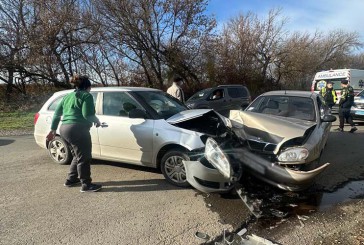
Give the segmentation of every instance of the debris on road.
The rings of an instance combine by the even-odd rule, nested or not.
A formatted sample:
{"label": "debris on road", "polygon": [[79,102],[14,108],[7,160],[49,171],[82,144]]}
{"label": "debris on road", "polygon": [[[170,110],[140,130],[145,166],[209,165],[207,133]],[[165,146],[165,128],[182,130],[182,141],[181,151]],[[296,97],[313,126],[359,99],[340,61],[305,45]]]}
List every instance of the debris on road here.
{"label": "debris on road", "polygon": [[[227,234],[225,229],[224,228],[222,240],[220,241],[215,241],[214,245],[280,245],[277,243],[275,243],[264,238],[258,236],[254,234],[248,235],[244,238],[241,236],[244,234],[248,231],[245,228],[236,234],[235,233],[231,233]],[[242,235],[238,235],[241,234],[243,234]]]}
{"label": "debris on road", "polygon": [[238,194],[245,204],[250,211],[256,218],[260,218],[262,216],[262,212],[260,209],[260,205],[261,207],[262,200],[257,199],[253,200],[249,198],[247,192],[245,192],[244,188],[240,188],[236,190]]}
{"label": "debris on road", "polygon": [[208,239],[209,241],[210,237],[208,234],[201,232],[196,232],[195,235],[196,237],[207,241]]}

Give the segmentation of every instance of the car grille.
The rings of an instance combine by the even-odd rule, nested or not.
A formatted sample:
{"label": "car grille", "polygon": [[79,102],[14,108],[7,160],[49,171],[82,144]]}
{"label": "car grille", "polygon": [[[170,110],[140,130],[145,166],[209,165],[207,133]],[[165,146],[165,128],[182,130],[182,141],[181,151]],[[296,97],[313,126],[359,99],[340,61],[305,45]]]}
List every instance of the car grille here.
{"label": "car grille", "polygon": [[257,151],[265,153],[273,153],[277,145],[275,144],[270,143],[266,142],[259,141],[253,140],[248,140],[249,148],[250,146],[251,150]]}

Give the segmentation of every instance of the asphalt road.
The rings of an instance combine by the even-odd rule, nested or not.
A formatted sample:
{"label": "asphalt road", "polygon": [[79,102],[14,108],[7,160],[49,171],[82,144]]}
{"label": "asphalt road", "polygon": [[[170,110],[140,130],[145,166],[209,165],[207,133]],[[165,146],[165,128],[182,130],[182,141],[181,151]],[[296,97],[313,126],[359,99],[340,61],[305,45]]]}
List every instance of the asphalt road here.
{"label": "asphalt road", "polygon": [[[151,169],[95,160],[92,166],[92,176],[95,183],[101,183],[104,187],[100,193],[79,193],[79,187],[67,188],[63,186],[69,166],[57,165],[50,160],[46,151],[37,146],[32,135],[0,137],[0,244],[200,244],[201,240],[194,236],[195,232],[200,231],[208,233],[212,238],[220,235],[223,229],[234,230],[239,229],[252,216],[240,198],[221,197],[217,194],[211,195],[201,194],[192,189],[183,189],[172,186],[165,181],[159,172]],[[326,192],[333,192],[353,180],[364,179],[364,162],[363,158],[364,126],[362,123],[355,134],[331,132],[322,160],[333,164],[318,178],[316,188]],[[284,235],[277,236],[279,229],[272,237],[281,239],[288,244],[295,244],[294,240],[286,239]],[[332,129],[338,127],[335,122]]]}

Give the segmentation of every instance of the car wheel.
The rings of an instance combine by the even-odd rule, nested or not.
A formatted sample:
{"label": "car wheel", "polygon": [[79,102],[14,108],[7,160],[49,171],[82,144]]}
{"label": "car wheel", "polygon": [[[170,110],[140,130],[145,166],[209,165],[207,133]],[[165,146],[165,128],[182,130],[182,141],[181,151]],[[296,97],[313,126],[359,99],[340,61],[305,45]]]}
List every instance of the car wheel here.
{"label": "car wheel", "polygon": [[61,137],[57,136],[56,135],[55,139],[49,142],[48,149],[49,154],[53,161],[59,164],[63,165],[70,164],[70,163],[72,159],[72,155],[70,150],[67,144]]}
{"label": "car wheel", "polygon": [[182,162],[184,160],[189,161],[190,159],[188,155],[184,152],[183,151],[171,150],[166,153],[162,158],[160,167],[163,174],[167,181],[174,185],[181,187],[188,187],[189,185],[186,178],[186,171],[184,166]]}

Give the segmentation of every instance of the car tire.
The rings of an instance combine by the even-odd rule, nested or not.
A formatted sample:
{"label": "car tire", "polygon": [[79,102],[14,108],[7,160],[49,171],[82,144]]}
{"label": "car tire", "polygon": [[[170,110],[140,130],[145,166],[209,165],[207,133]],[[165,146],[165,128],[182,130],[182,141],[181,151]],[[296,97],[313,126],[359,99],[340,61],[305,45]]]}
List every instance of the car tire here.
{"label": "car tire", "polygon": [[162,173],[168,182],[176,186],[181,187],[188,187],[191,185],[187,182],[186,175],[186,171],[184,166],[182,162],[183,160],[188,161],[190,160],[189,156],[183,151],[174,150],[170,150],[162,157],[160,166],[161,170]]}
{"label": "car tire", "polygon": [[48,146],[48,150],[49,154],[53,161],[61,165],[65,165],[70,164],[70,163],[72,159],[72,155],[70,150],[67,144],[61,137],[57,136],[53,139],[53,140],[49,142]]}

